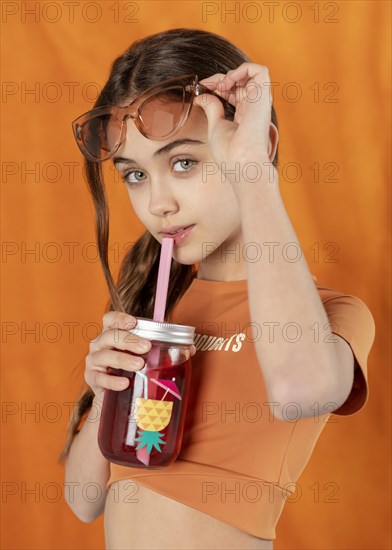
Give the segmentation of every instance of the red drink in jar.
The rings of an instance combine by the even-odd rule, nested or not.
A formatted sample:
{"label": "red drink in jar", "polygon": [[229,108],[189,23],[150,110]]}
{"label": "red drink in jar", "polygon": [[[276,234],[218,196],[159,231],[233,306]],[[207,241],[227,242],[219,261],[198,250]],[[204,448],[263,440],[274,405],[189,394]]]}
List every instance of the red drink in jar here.
{"label": "red drink in jar", "polygon": [[120,369],[109,368],[108,372],[115,376],[123,376],[129,378],[129,387],[121,391],[105,390],[99,429],[98,442],[101,452],[109,461],[126,466],[141,468],[159,469],[170,465],[176,460],[181,448],[191,377],[190,347],[193,343],[193,339],[195,327],[155,321],[138,317],[136,326],[127,332],[153,341],[151,351],[141,356],[145,359],[145,366],[141,370],[132,372]]}

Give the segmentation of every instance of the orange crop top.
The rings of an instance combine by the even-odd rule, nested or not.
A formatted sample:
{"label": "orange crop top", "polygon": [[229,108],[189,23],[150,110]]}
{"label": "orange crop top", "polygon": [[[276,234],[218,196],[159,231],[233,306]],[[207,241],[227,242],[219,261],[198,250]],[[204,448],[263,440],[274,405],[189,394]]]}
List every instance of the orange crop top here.
{"label": "orange crop top", "polygon": [[[312,418],[295,421],[282,421],[273,417],[253,341],[248,303],[247,280],[229,281],[210,281],[194,279],[167,321],[196,327],[194,342],[198,352],[192,359],[192,378],[181,452],[173,464],[160,470],[139,469],[110,463],[111,473],[107,486],[120,479],[131,479],[152,490],[207,514],[254,536],[272,540],[276,538],[275,529],[286,500],[295,491],[295,483],[304,469],[330,413],[322,415],[318,423]],[[349,415],[362,409],[368,401],[367,361],[375,336],[375,324],[371,312],[361,299],[319,285],[314,276],[315,283],[330,322],[332,332],[339,334],[348,342],[355,356],[355,375],[351,392],[345,403],[332,414]]]}

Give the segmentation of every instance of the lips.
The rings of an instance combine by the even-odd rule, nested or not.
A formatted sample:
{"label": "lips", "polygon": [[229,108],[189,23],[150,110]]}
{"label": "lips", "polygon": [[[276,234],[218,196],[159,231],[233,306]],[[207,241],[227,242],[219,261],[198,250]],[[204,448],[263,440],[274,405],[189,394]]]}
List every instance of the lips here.
{"label": "lips", "polygon": [[177,234],[179,234],[186,229],[193,226],[195,224],[190,224],[192,225],[182,226],[174,226],[161,231],[159,233],[165,236],[174,236]]}

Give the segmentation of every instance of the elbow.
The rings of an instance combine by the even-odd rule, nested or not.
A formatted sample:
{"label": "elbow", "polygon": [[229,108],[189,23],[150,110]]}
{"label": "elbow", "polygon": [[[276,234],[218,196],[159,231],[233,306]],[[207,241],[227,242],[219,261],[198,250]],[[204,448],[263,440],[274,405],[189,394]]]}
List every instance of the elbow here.
{"label": "elbow", "polygon": [[78,519],[84,523],[91,523],[97,519],[103,512],[103,510],[81,509],[67,502],[67,503],[69,507],[73,513]]}
{"label": "elbow", "polygon": [[99,514],[93,515],[89,515],[85,516],[81,515],[77,516],[83,523],[91,523],[97,519],[101,514],[100,512]]}
{"label": "elbow", "polygon": [[332,390],[333,384],[332,380],[320,382],[319,380],[314,384],[302,384],[302,387],[298,387],[298,380],[296,385],[294,381],[290,381],[271,392],[271,410],[275,419],[288,422],[294,422],[308,418],[315,418],[319,416],[332,413],[331,408],[333,404],[331,401]]}
{"label": "elbow", "polygon": [[84,505],[81,505],[77,499],[71,501],[69,498],[65,497],[65,501],[72,512],[78,519],[84,523],[91,523],[97,519],[104,511],[105,504],[105,500],[93,503],[88,503],[84,502]]}
{"label": "elbow", "polygon": [[318,416],[321,413],[317,413],[317,403],[313,402],[313,403],[308,402],[293,395],[286,395],[284,396],[280,395],[273,398],[270,409],[275,420],[289,422],[295,422],[306,418]]}
{"label": "elbow", "polygon": [[82,510],[84,511],[79,511],[79,513],[75,513],[79,520],[86,524],[94,522],[98,517],[102,514],[103,510]]}

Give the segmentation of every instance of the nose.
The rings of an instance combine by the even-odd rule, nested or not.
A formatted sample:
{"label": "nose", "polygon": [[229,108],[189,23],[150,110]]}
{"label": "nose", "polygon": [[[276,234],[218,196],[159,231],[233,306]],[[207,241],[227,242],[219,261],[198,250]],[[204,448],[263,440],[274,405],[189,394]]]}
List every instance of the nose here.
{"label": "nose", "polygon": [[150,195],[149,210],[151,214],[158,216],[162,216],[175,213],[178,211],[179,207],[178,202],[169,185],[161,180],[160,182],[151,183],[150,188]]}

